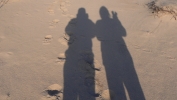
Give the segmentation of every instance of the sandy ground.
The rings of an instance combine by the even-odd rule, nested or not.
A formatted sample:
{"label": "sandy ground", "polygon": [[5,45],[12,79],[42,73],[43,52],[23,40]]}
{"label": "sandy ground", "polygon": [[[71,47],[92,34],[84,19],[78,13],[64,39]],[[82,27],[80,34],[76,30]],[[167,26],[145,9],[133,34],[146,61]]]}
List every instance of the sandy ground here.
{"label": "sandy ground", "polygon": [[[177,36],[176,32],[177,26],[177,20],[170,14],[162,13],[160,17],[153,14],[146,4],[153,0],[66,0],[0,0],[0,100],[176,100],[177,98],[177,73],[177,57],[176,53],[177,49]],[[174,0],[161,0],[157,1],[157,6],[163,6],[170,5],[175,9],[177,6],[177,2]]]}

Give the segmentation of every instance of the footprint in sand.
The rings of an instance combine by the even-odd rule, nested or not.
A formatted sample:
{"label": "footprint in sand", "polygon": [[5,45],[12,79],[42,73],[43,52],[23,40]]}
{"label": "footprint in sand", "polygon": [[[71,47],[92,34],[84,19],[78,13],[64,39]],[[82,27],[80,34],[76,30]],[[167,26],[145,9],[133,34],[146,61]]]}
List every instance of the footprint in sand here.
{"label": "footprint in sand", "polygon": [[64,37],[60,37],[58,40],[58,42],[65,46],[68,46],[68,42]]}
{"label": "footprint in sand", "polygon": [[48,11],[49,15],[54,15],[55,13],[55,11],[54,11],[57,1],[54,2],[49,6]]}
{"label": "footprint in sand", "polygon": [[71,1],[60,1],[60,5],[59,10],[63,11],[62,12],[62,15],[68,15],[68,11],[67,7],[71,5],[70,2]]}
{"label": "footprint in sand", "polygon": [[68,9],[66,7],[66,3],[67,2],[63,1],[61,2],[60,3],[60,10],[61,10],[63,15],[66,15],[68,11]]}
{"label": "footprint in sand", "polygon": [[53,2],[49,7],[48,12],[50,15],[54,15],[56,10],[58,10],[58,8],[59,6],[59,10],[63,11],[62,12],[62,15],[68,15],[68,11],[67,7],[70,6],[70,1],[65,1],[61,0],[57,1],[57,0]]}
{"label": "footprint in sand", "polygon": [[53,84],[47,87],[47,88],[43,93],[43,98],[42,96],[41,100],[62,100],[63,98],[62,90],[63,90],[62,86],[61,86],[58,84]]}
{"label": "footprint in sand", "polygon": [[50,9],[49,7],[48,12],[50,15],[54,15],[54,11],[51,7]]}
{"label": "footprint in sand", "polygon": [[76,39],[76,37],[71,33],[65,33],[64,36],[60,37],[58,40],[61,44],[67,46],[72,44]]}
{"label": "footprint in sand", "polygon": [[43,44],[50,44],[53,38],[52,35],[47,35],[44,37]]}
{"label": "footprint in sand", "polygon": [[49,24],[49,28],[55,28],[59,22],[61,20],[57,19],[52,20]]}
{"label": "footprint in sand", "polygon": [[56,61],[56,62],[62,64],[60,65],[64,65],[66,58],[66,57],[65,53],[60,53],[57,58],[58,58]]}

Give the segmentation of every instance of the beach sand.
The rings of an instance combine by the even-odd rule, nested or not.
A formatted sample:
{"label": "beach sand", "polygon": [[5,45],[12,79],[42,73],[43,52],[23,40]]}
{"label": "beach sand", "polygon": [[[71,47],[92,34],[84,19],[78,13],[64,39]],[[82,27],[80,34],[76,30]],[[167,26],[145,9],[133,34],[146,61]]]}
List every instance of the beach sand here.
{"label": "beach sand", "polygon": [[[177,36],[176,32],[177,26],[177,0],[147,0],[63,0],[0,0],[0,100],[177,100],[177,79],[176,81],[177,73],[177,57],[176,53],[177,49]],[[160,7],[156,10],[151,7]]]}

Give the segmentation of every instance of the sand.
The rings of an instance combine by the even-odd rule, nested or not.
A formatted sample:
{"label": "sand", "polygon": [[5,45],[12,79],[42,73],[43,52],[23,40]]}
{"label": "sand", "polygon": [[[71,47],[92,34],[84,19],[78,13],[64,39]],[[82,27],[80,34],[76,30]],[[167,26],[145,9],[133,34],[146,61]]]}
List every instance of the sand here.
{"label": "sand", "polygon": [[156,6],[163,9],[168,12],[162,12],[154,13],[155,12],[146,5],[153,1],[152,0],[67,0],[0,0],[0,100],[177,100],[177,79],[176,81],[177,73],[177,58],[176,54],[177,48],[177,33],[176,35],[177,23],[176,15],[177,9],[177,0],[155,0],[154,1]]}

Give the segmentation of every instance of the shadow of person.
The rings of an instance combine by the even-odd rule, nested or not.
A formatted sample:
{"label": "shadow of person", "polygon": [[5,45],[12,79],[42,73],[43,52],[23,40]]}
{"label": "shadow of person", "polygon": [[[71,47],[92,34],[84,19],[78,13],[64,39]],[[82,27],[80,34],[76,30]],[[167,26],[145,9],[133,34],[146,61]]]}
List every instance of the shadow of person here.
{"label": "shadow of person", "polygon": [[138,77],[134,68],[134,66],[132,58],[127,48],[123,38],[121,38],[126,36],[126,31],[117,17],[117,13],[116,12],[112,12],[112,19],[106,7],[104,7],[104,6],[100,8],[100,13],[101,19],[96,22],[96,35],[97,39],[101,42],[101,48],[103,64],[105,67],[107,80],[108,82],[108,87],[110,91],[110,96],[111,100],[127,100],[125,89],[127,90],[130,100],[145,100],[145,98],[141,87],[139,82]]}
{"label": "shadow of person", "polygon": [[95,100],[94,85],[95,84],[94,81],[95,71],[93,62],[94,58],[94,56],[92,52],[92,38],[95,36],[93,31],[94,27],[94,23],[88,18],[88,14],[86,12],[84,8],[80,8],[78,11],[77,17],[73,19],[71,19],[65,29],[66,33],[65,39],[68,41],[68,48],[65,53],[66,57],[66,60],[64,66],[64,85],[63,96],[63,100]]}

